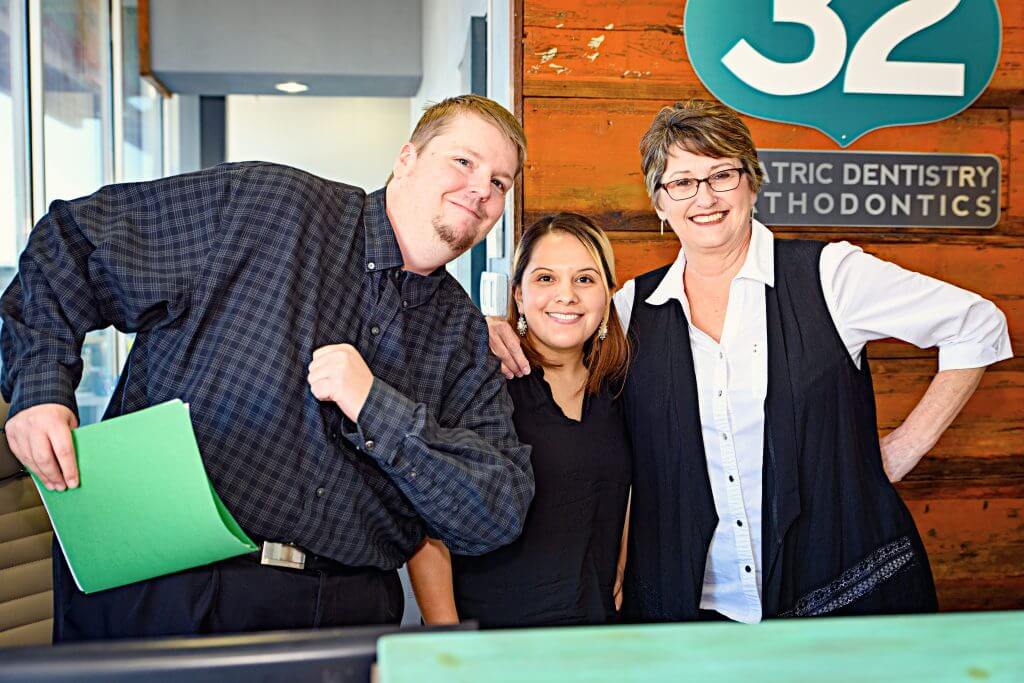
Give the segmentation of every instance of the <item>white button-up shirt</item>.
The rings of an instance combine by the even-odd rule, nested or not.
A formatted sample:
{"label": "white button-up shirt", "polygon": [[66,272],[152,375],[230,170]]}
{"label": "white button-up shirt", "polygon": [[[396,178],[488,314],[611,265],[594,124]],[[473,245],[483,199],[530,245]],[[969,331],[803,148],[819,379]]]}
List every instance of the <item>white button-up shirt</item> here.
{"label": "white button-up shirt", "polygon": [[[774,236],[767,228],[754,219],[750,246],[744,263],[731,283],[723,331],[718,342],[689,322],[689,336],[693,354],[703,438],[710,482],[719,521],[712,538],[705,569],[701,608],[715,610],[736,621],[755,623],[762,619],[760,592],[762,575],[761,517],[764,402],[767,391],[767,334],[765,286],[774,286]],[[820,258],[820,274],[826,305],[851,358],[859,366],[861,352],[868,341],[894,337],[922,347],[939,346],[939,370],[981,367],[1012,356],[1005,317],[992,303],[971,292],[875,258],[846,242],[826,244]],[[690,322],[690,309],[684,288],[685,252],[681,252],[647,302],[658,306],[676,299]],[[629,280],[613,298],[622,325],[628,328],[635,296],[635,281]]]}

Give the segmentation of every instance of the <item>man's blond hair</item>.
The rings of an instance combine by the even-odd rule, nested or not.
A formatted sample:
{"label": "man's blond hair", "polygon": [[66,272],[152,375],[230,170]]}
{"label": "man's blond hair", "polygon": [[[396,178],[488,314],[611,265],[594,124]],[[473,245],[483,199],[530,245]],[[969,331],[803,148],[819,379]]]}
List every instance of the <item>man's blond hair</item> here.
{"label": "man's blond hair", "polygon": [[526,136],[520,123],[508,110],[493,100],[478,95],[468,94],[448,98],[426,108],[419,120],[409,140],[419,153],[436,137],[444,133],[448,125],[457,117],[464,114],[473,114],[497,128],[517,149],[518,157],[516,176],[521,171],[526,158]]}

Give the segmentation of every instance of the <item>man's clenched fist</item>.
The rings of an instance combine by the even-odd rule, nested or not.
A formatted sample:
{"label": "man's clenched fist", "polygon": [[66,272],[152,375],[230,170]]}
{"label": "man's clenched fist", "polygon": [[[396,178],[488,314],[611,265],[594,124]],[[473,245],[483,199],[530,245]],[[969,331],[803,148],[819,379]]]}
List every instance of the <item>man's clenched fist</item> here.
{"label": "man's clenched fist", "polygon": [[334,401],[349,419],[356,421],[368,396],[374,380],[374,376],[356,348],[349,344],[336,344],[322,347],[314,351],[313,359],[309,367],[308,381],[314,396],[320,401]]}

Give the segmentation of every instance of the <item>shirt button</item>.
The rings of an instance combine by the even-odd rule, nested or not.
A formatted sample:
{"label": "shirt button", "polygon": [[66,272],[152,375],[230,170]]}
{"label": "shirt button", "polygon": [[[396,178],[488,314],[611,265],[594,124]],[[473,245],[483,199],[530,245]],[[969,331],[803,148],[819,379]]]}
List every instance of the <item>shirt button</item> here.
{"label": "shirt button", "polygon": [[379,334],[380,330],[379,326],[375,325],[373,325],[370,330],[371,334],[375,336]]}
{"label": "shirt button", "polygon": [[324,487],[320,487],[316,489],[316,496],[318,497],[322,497],[325,493],[325,489]]}
{"label": "shirt button", "polygon": [[417,472],[414,468],[410,472],[410,477],[412,478],[416,478],[418,473]]}
{"label": "shirt button", "polygon": [[329,438],[331,442],[333,442],[337,441],[339,436],[337,431],[333,431],[329,433]]}
{"label": "shirt button", "polygon": [[734,482],[734,478],[731,474],[728,478],[730,482]]}
{"label": "shirt button", "polygon": [[364,449],[368,452],[372,451],[375,446],[375,444],[373,440],[367,440],[364,444]]}
{"label": "shirt button", "polygon": [[742,520],[737,520],[737,526],[742,527],[743,525],[743,524]]}
{"label": "shirt button", "polygon": [[744,567],[745,571],[745,572],[750,573],[752,570],[752,568],[748,565]]}
{"label": "shirt button", "polygon": [[403,309],[407,309],[409,305],[409,302],[405,300],[403,300],[401,304]]}
{"label": "shirt button", "polygon": [[727,441],[728,439],[728,437],[726,433],[722,433],[722,437],[723,441]]}
{"label": "shirt button", "polygon": [[718,390],[717,394],[719,398],[720,397],[723,395],[723,391],[722,390]]}
{"label": "shirt button", "polygon": [[370,270],[374,270],[376,267],[376,263],[371,261],[367,263],[367,269]]}
{"label": "shirt button", "polygon": [[724,353],[720,351],[719,356],[720,359],[724,359]]}

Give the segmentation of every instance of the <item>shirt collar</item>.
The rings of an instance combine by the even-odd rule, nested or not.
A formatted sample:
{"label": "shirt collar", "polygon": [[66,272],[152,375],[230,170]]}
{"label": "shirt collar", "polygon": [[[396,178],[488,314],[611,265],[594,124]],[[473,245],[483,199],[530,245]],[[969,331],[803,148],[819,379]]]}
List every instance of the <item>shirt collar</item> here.
{"label": "shirt collar", "polygon": [[391,271],[387,275],[394,279],[402,293],[402,307],[409,308],[419,306],[431,298],[448,272],[443,266],[428,275],[421,275],[402,269],[404,262],[392,225],[386,211],[385,194],[386,188],[382,188],[368,195],[365,204],[363,226],[364,224],[365,253],[364,268],[367,273]]}
{"label": "shirt collar", "polygon": [[752,227],[751,244],[745,261],[736,277],[755,280],[770,287],[774,287],[774,237],[771,231],[757,220],[753,218]]}
{"label": "shirt collar", "polygon": [[387,215],[385,203],[385,188],[381,188],[367,196],[365,204],[363,224],[365,243],[365,257],[364,266],[367,271],[380,271],[402,266],[404,262],[393,228]]}
{"label": "shirt collar", "polygon": [[[753,218],[750,245],[744,263],[734,279],[749,279],[761,282],[770,287],[774,287],[774,236],[768,228]],[[645,301],[653,305],[661,305],[672,299],[685,301],[683,278],[686,263],[685,248],[680,248],[678,256],[653,292]]]}

